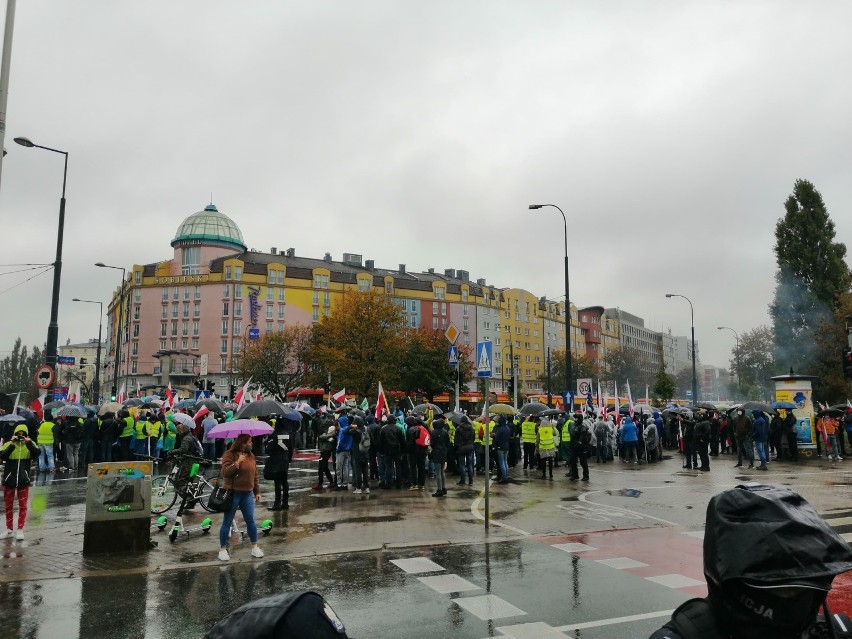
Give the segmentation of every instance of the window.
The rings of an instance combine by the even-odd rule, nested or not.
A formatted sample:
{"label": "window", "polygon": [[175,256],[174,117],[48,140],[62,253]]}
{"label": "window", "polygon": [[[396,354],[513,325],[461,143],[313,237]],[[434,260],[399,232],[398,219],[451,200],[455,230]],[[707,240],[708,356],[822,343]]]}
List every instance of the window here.
{"label": "window", "polygon": [[464,318],[463,325],[463,329],[465,332],[469,330],[468,318]]}
{"label": "window", "polygon": [[162,292],[162,301],[166,302],[169,298],[168,292],[168,287],[163,287]]}
{"label": "window", "polygon": [[432,325],[433,323],[433,330],[437,330],[438,328],[438,318],[435,316],[433,316],[432,321],[433,319]]}
{"label": "window", "polygon": [[467,303],[466,305],[465,303],[463,306],[463,317],[468,317],[469,312]]}
{"label": "window", "polygon": [[181,335],[185,338],[188,334],[188,322],[183,320],[181,330]]}
{"label": "window", "polygon": [[176,339],[172,339],[171,342],[171,350],[177,350],[177,341]]}
{"label": "window", "polygon": [[237,335],[237,336],[241,335],[242,331],[241,328],[241,321],[239,320],[234,320],[233,323],[233,335]]}
{"label": "window", "polygon": [[273,306],[272,304],[268,304],[266,308],[266,319],[269,320],[273,318]]}
{"label": "window", "polygon": [[501,338],[499,337],[496,338],[496,343],[498,346],[501,345]]}
{"label": "window", "polygon": [[441,321],[441,328],[445,330],[447,329],[447,320],[446,318],[442,318]]}
{"label": "window", "polygon": [[442,315],[445,316],[447,315],[447,304],[444,302],[443,301],[441,305],[442,309]]}
{"label": "window", "polygon": [[228,320],[223,320],[222,323],[222,334],[227,336],[229,324]]}
{"label": "window", "polygon": [[137,374],[138,368],[138,364],[137,360],[133,360],[131,366],[131,374]]}
{"label": "window", "polygon": [[524,334],[525,336],[529,336],[530,334],[530,330],[527,328],[524,329]]}
{"label": "window", "polygon": [[201,299],[201,290],[200,286],[196,285],[194,288],[194,299],[199,300]]}
{"label": "window", "polygon": [[189,300],[190,298],[190,291],[188,286],[184,286],[183,289],[183,299],[185,300]]}
{"label": "window", "polygon": [[178,333],[178,325],[177,321],[173,321],[171,327],[171,335],[172,337],[176,337]]}
{"label": "window", "polygon": [[278,301],[281,302],[285,302],[285,295],[286,289],[282,288],[278,290]]}
{"label": "window", "polygon": [[266,324],[266,331],[267,333],[271,333],[273,330],[273,322],[271,321],[267,321]]}
{"label": "window", "polygon": [[141,308],[139,305],[135,305],[134,308],[134,320],[138,321],[140,318],[140,314]]}
{"label": "window", "polygon": [[274,290],[272,287],[268,287],[267,290],[267,301],[273,301],[274,297]]}
{"label": "window", "polygon": [[312,321],[316,323],[319,319],[319,311],[317,306],[316,305],[313,309],[312,314]]}
{"label": "window", "polygon": [[174,300],[178,300],[179,298],[179,287],[173,287],[172,292],[172,299]]}
{"label": "window", "polygon": [[228,316],[230,312],[230,302],[228,301],[223,301],[223,308],[222,315],[224,316]]}
{"label": "window", "polygon": [[241,317],[241,313],[242,305],[241,301],[235,301],[234,304],[234,316],[237,317]]}
{"label": "window", "polygon": [[[167,335],[167,324],[168,323],[165,322],[161,323],[161,332],[160,336],[162,337],[166,337]],[[163,349],[165,349],[165,346],[163,346]]]}
{"label": "window", "polygon": [[283,305],[279,305],[278,308],[278,319],[280,320],[284,320],[285,316],[285,306]]}
{"label": "window", "polygon": [[278,326],[278,330],[279,332],[283,332],[285,328],[285,323],[283,322],[279,322]]}
{"label": "window", "polygon": [[230,285],[228,284],[224,284],[223,287],[223,298],[227,299],[230,298]]}
{"label": "window", "polygon": [[[468,290],[464,287],[461,292],[461,296],[462,302],[466,304],[468,301]],[[466,308],[465,311],[466,313]]]}
{"label": "window", "polygon": [[189,315],[189,304],[188,302],[184,302],[183,307],[183,317],[188,319]]}
{"label": "window", "polygon": [[[166,350],[166,344],[167,344],[166,340],[161,340],[160,343],[160,350]],[[156,367],[154,368],[158,368],[160,367]]]}
{"label": "window", "polygon": [[141,289],[135,289],[134,292],[134,301],[137,303],[141,302]]}
{"label": "window", "polygon": [[319,304],[319,292],[314,290],[313,295],[313,305],[316,306]]}
{"label": "window", "polygon": [[238,357],[233,357],[232,361],[233,367],[235,370],[239,370],[240,362],[240,358]]}
{"label": "window", "polygon": [[330,306],[330,293],[325,291],[323,299],[323,303],[326,307]]}
{"label": "window", "polygon": [[192,350],[198,350],[199,348],[199,339],[197,338],[193,338],[192,341]]}
{"label": "window", "polygon": [[370,292],[372,284],[370,280],[364,279],[358,279],[358,288],[359,292]]}
{"label": "window", "polygon": [[133,330],[133,336],[134,338],[138,338],[140,329],[139,330],[139,325],[138,323],[134,323]]}
{"label": "window", "polygon": [[161,319],[167,319],[168,315],[168,306],[166,305],[162,305]]}
{"label": "window", "polygon": [[385,282],[385,291],[387,295],[392,295],[393,293],[393,283],[389,281]]}
{"label": "window", "polygon": [[[220,372],[227,372],[227,358],[225,357],[221,357],[220,360]],[[224,353],[227,349],[227,342],[225,341],[223,345],[224,347],[223,351]]]}
{"label": "window", "polygon": [[539,332],[540,331],[536,330],[534,332],[534,337],[539,337]]}
{"label": "window", "polygon": [[234,269],[234,279],[238,281],[241,281],[242,271],[243,270],[241,266],[235,266]]}
{"label": "window", "polygon": [[521,331],[521,330],[519,326],[516,326],[515,329],[515,333],[519,335],[520,335]]}
{"label": "window", "polygon": [[321,289],[328,289],[329,276],[327,275],[314,275],[314,288]]}
{"label": "window", "polygon": [[490,322],[484,322],[484,329],[486,329],[486,330],[491,328],[491,326]]}
{"label": "window", "polygon": [[200,323],[197,321],[193,321],[193,333],[192,333],[194,337],[198,337],[199,336],[200,328]]}
{"label": "window", "polygon": [[434,290],[434,298],[440,300],[446,299],[445,298],[445,288],[441,287],[436,287]]}
{"label": "window", "polygon": [[187,338],[183,338],[181,341],[181,347],[183,350],[187,350],[188,346],[188,342]]}
{"label": "window", "polygon": [[529,355],[526,355],[525,357],[525,361],[526,363],[530,363],[531,359]]}
{"label": "window", "polygon": [[235,285],[234,288],[234,297],[235,299],[242,298],[242,285]]}
{"label": "window", "polygon": [[172,318],[177,318],[178,316],[178,304],[177,302],[173,302],[172,307]]}
{"label": "window", "polygon": [[330,317],[330,309],[326,308],[324,310],[323,308],[323,313],[324,317]]}
{"label": "window", "polygon": [[242,341],[234,339],[232,347],[232,351],[234,355],[240,353],[241,346],[241,342]]}
{"label": "window", "polygon": [[232,274],[231,276],[232,270],[230,266],[226,266],[225,269],[225,279],[227,280],[231,280]]}
{"label": "window", "polygon": [[182,249],[182,262],[181,275],[194,275],[199,273],[200,269],[200,247],[187,247]]}
{"label": "window", "polygon": [[433,302],[432,307],[432,314],[434,315],[438,315],[439,311],[439,302]]}
{"label": "window", "polygon": [[[228,340],[224,338],[221,341],[221,352],[223,353],[227,353],[228,349]],[[222,358],[222,359],[223,367],[222,365],[223,371],[225,368],[225,358]]]}
{"label": "window", "polygon": [[411,315],[410,318],[410,327],[413,328],[417,328],[417,319],[415,315]]}
{"label": "window", "polygon": [[194,311],[193,316],[197,318],[200,317],[201,306],[199,301],[194,304]]}

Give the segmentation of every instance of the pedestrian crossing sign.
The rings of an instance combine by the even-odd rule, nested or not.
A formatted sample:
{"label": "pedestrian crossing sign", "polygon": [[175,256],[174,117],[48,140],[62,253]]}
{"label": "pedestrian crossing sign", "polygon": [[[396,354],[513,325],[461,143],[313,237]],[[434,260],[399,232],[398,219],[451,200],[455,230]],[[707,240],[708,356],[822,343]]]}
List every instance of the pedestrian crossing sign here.
{"label": "pedestrian crossing sign", "polygon": [[448,355],[449,365],[454,367],[458,365],[459,354],[457,346],[450,346],[448,349]]}
{"label": "pedestrian crossing sign", "polygon": [[478,342],[476,351],[477,371],[477,377],[484,378],[490,378],[492,375],[492,342],[488,341]]}

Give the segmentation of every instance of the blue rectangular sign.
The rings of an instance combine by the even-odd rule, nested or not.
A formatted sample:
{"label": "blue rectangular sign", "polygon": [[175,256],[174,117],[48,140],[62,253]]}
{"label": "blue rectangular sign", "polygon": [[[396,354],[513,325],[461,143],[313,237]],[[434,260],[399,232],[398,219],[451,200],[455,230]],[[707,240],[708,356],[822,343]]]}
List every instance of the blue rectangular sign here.
{"label": "blue rectangular sign", "polygon": [[476,351],[477,373],[477,377],[484,378],[488,378],[492,377],[492,364],[493,360],[492,353],[492,342],[487,341],[477,343]]}
{"label": "blue rectangular sign", "polygon": [[74,356],[57,356],[57,365],[74,365],[76,360]]}
{"label": "blue rectangular sign", "polygon": [[210,397],[210,391],[208,390],[196,390],[195,393],[195,397],[196,401],[200,399],[206,399]]}
{"label": "blue rectangular sign", "polygon": [[258,328],[250,328],[249,331],[248,335],[250,339],[259,339],[260,335],[260,329]]}
{"label": "blue rectangular sign", "polygon": [[448,357],[449,365],[454,367],[458,365],[459,354],[457,346],[450,346],[448,349]]}

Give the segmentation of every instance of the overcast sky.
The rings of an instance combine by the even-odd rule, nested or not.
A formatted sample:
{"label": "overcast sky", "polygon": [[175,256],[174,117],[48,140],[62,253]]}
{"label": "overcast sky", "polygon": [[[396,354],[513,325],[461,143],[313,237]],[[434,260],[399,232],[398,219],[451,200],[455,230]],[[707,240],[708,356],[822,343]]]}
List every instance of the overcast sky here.
{"label": "overcast sky", "polygon": [[[568,216],[572,303],[618,307],[644,318],[651,328],[689,334],[689,305],[664,293],[684,293],[695,305],[696,335],[704,363],[727,366],[734,339],[722,324],[743,332],[767,322],[774,287],[773,229],[796,177],[810,179],[822,193],[843,243],[852,240],[850,161],[852,152],[852,2],[687,2],[311,1],[293,2],[29,0],[18,2],[7,113],[6,155],[0,187],[0,226],[4,231],[3,264],[53,261],[62,170],[62,156],[13,144],[17,135],[70,152],[59,343],[83,341],[97,335],[97,308],[71,302],[72,297],[108,300],[119,273],[92,267],[95,260],[126,267],[171,258],[170,242],[181,220],[212,201],[239,224],[249,248],[294,247],[298,256],[357,253],[385,268],[462,268],[498,287],[519,287],[554,298],[563,293],[563,220],[556,209],[528,211],[530,202],[558,203]],[[8,350],[17,335],[29,344],[44,344],[50,308],[50,273],[1,294],[0,352]],[[25,279],[26,274],[0,275],[0,291]]]}

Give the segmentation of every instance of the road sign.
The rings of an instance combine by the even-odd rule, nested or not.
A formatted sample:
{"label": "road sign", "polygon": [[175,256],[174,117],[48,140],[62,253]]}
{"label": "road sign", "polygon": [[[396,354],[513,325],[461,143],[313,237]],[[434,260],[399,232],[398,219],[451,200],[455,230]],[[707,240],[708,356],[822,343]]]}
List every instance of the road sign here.
{"label": "road sign", "polygon": [[76,362],[75,356],[57,356],[57,365],[74,365]]}
{"label": "road sign", "polygon": [[459,360],[459,352],[457,346],[450,346],[448,349],[448,358],[450,366],[458,366]]}
{"label": "road sign", "polygon": [[195,393],[195,397],[196,401],[200,399],[206,399],[210,397],[210,391],[208,390],[196,390]]}
{"label": "road sign", "polygon": [[68,390],[69,390],[67,386],[55,386],[54,389],[54,400],[61,401],[66,401],[69,395]]}
{"label": "road sign", "polygon": [[577,395],[586,397],[591,391],[592,378],[585,378],[583,379],[577,379]]}
{"label": "road sign", "polygon": [[459,335],[459,332],[452,322],[451,322],[446,330],[444,334],[446,338],[451,344],[455,344],[456,341]]}
{"label": "road sign", "polygon": [[691,399],[692,399],[692,391],[690,390],[686,390],[685,392],[686,398]]}
{"label": "road sign", "polygon": [[206,353],[201,355],[198,359],[199,367],[199,377],[206,377],[208,374],[208,369],[209,357]]}
{"label": "road sign", "polygon": [[35,376],[35,383],[37,388],[42,389],[48,389],[54,381],[55,374],[53,368],[46,364],[43,364],[37,370]]}
{"label": "road sign", "polygon": [[483,342],[478,342],[476,350],[477,355],[476,359],[477,363],[477,377],[484,378],[490,378],[492,375],[492,342],[488,341]]}
{"label": "road sign", "polygon": [[249,339],[259,339],[260,335],[260,329],[258,328],[250,328],[248,333]]}

